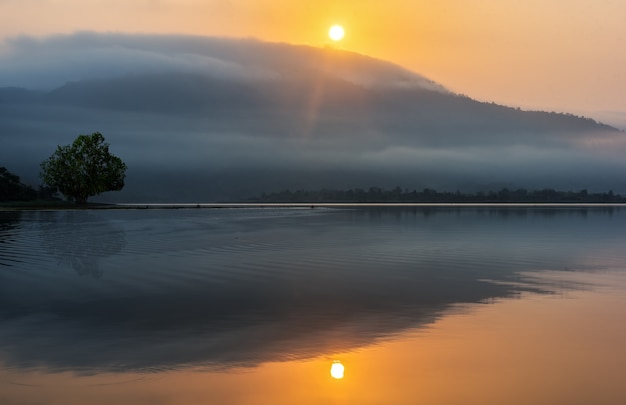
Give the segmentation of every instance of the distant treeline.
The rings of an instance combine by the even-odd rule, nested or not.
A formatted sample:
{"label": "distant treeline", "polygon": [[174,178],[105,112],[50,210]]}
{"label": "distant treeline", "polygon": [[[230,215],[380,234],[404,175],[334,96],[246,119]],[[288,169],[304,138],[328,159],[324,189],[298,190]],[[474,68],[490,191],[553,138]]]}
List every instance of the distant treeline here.
{"label": "distant treeline", "polygon": [[320,203],[324,202],[333,203],[469,203],[626,203],[626,198],[614,193],[612,190],[604,193],[590,193],[586,190],[574,191],[558,191],[553,189],[529,190],[523,188],[512,190],[505,188],[495,191],[470,193],[452,192],[440,192],[427,188],[420,191],[397,188],[389,190],[373,187],[366,190],[360,188],[345,190],[322,189],[317,191],[303,190],[292,191],[288,190],[267,194],[263,193],[260,197],[249,199],[254,202],[274,203]]}
{"label": "distant treeline", "polygon": [[46,200],[53,199],[56,192],[54,189],[41,186],[37,189],[22,183],[19,177],[4,167],[0,167],[0,202],[19,201],[23,201]]}

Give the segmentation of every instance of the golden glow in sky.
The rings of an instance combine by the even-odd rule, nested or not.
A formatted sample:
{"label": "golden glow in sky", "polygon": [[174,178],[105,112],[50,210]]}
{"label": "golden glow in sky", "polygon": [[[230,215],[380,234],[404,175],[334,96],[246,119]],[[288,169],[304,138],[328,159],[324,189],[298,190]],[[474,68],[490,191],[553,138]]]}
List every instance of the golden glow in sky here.
{"label": "golden glow in sky", "polygon": [[340,21],[347,34],[341,41],[343,49],[394,62],[442,84],[451,90],[477,99],[524,107],[549,108],[578,112],[606,110],[625,111],[623,95],[626,90],[626,29],[623,18],[626,13],[626,1],[552,0],[478,0],[472,1],[442,0],[437,2],[422,0],[353,1],[327,0],[306,1],[280,0],[241,0],[219,1],[193,0],[30,0],[26,1],[0,1],[0,41],[23,34],[38,36],[54,33],[69,33],[86,30],[104,32],[183,34],[249,38],[322,47],[332,40],[327,35],[330,26]]}

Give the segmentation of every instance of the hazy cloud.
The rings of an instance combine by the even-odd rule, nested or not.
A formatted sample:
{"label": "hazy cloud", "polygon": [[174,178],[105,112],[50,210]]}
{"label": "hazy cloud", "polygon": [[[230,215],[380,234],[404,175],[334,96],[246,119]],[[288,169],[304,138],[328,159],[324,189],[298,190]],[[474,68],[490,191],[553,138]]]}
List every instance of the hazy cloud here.
{"label": "hazy cloud", "polygon": [[0,89],[0,134],[3,144],[0,162],[29,181],[36,182],[39,162],[51,154],[57,144],[69,144],[79,133],[103,132],[115,153],[129,164],[128,185],[123,192],[105,198],[175,200],[185,199],[200,200],[240,198],[284,188],[349,187],[472,188],[502,183],[520,187],[582,188],[626,191],[626,183],[618,174],[626,164],[617,158],[616,145],[623,145],[624,133],[593,121],[570,115],[518,110],[454,95],[432,81],[390,63],[344,51],[262,42],[253,40],[164,35],[99,34],[86,32],[40,38],[18,37],[7,41],[8,50],[0,55],[0,87],[21,87],[25,89]]}

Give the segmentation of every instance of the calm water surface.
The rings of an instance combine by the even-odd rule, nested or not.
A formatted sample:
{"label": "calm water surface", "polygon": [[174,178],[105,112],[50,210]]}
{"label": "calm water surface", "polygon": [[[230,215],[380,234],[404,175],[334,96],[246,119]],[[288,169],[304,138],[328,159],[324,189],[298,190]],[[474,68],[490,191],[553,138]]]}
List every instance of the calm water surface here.
{"label": "calm water surface", "polygon": [[[25,212],[0,212],[0,404],[210,404],[626,404],[626,209],[618,207],[583,208],[533,207],[408,207],[354,209],[336,208],[121,210]],[[328,374],[334,360],[345,365],[345,378],[336,381]]]}

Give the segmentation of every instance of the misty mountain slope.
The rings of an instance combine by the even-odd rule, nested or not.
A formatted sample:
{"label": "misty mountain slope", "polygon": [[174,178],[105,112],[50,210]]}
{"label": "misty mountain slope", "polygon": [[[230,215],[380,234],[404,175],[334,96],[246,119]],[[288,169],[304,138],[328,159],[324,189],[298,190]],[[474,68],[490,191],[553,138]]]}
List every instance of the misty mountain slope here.
{"label": "misty mountain slope", "polygon": [[23,103],[27,103],[38,102],[43,100],[43,92],[29,90],[24,88],[16,87],[5,87],[0,89],[0,104],[4,103],[8,104]]}
{"label": "misty mountain slope", "polygon": [[41,38],[21,36],[8,41],[10,51],[5,55],[0,55],[0,87],[55,88],[67,82],[96,78],[115,77],[130,73],[163,72],[208,73],[219,78],[242,78],[253,79],[275,77],[311,76],[312,72],[322,72],[360,84],[375,87],[382,82],[387,86],[418,87],[447,92],[444,87],[418,74],[391,63],[364,55],[332,48],[318,48],[309,46],[262,42],[254,39],[217,38],[179,35],[151,35],[80,32],[69,35],[57,35]]}
{"label": "misty mountain slope", "polygon": [[[317,76],[314,81],[306,78],[268,79],[257,81],[218,79],[207,74],[161,73],[157,74],[131,75],[107,79],[96,79],[69,83],[45,94],[42,99],[46,104],[75,106],[94,109],[174,115],[183,114],[223,121],[227,116],[233,121],[230,128],[235,128],[243,121],[255,121],[259,131],[265,130],[279,136],[292,136],[309,125],[311,136],[345,136],[347,132],[357,137],[361,129],[355,124],[367,122],[367,130],[385,134],[391,144],[403,144],[407,141],[425,144],[467,143],[471,143],[479,138],[487,138],[497,143],[510,141],[502,135],[518,134],[517,142],[523,142],[525,138],[536,137],[544,138],[544,133],[571,138],[578,134],[611,131],[615,129],[584,118],[553,113],[521,111],[506,107],[477,102],[466,97],[419,88],[408,89],[384,88],[370,89],[335,77]],[[329,121],[346,123],[342,128],[327,128]],[[312,114],[316,114],[315,122],[308,122]],[[454,135],[466,134],[462,141]],[[394,139],[394,135],[402,135],[403,139]]]}
{"label": "misty mountain slope", "polygon": [[619,190],[626,184],[617,174],[624,169],[625,134],[595,121],[567,114],[518,110],[453,94],[437,83],[390,63],[347,51],[246,40],[195,37],[81,33],[40,39],[19,38],[10,43],[12,51],[0,57],[0,89],[0,133],[3,145],[0,164],[36,183],[39,162],[51,154],[57,144],[69,144],[79,133],[103,132],[113,151],[129,165],[126,189],[103,198],[142,201],[189,201],[235,199],[284,188],[383,187],[475,189],[499,182],[521,187],[594,188]]}
{"label": "misty mountain slope", "polygon": [[136,74],[107,79],[95,79],[68,83],[46,94],[43,98],[47,104],[74,106],[93,109],[174,116],[187,116],[196,121],[210,121],[201,129],[212,133],[216,122],[221,128],[247,133],[251,136],[262,134],[286,138],[305,136],[310,139],[346,139],[357,140],[362,136],[375,134],[380,147],[411,145],[428,146],[471,145],[479,141],[495,144],[524,144],[535,143],[552,144],[556,141],[570,142],[580,137],[596,133],[609,133],[615,129],[589,119],[562,114],[533,111],[522,111],[498,105],[478,102],[466,97],[422,88],[367,87],[326,74],[318,74],[311,78],[304,76],[255,80],[219,79],[207,73],[176,73]]}

